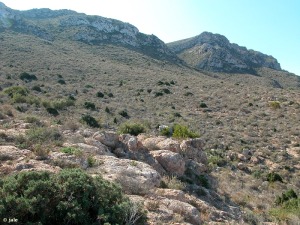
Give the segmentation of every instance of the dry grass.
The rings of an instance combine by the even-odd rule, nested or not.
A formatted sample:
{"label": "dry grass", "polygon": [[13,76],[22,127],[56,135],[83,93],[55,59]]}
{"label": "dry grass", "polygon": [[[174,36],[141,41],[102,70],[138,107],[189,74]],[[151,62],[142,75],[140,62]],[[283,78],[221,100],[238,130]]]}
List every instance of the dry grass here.
{"label": "dry grass", "polygon": [[[117,130],[121,124],[130,120],[146,122],[148,133],[156,131],[157,126],[163,124],[167,125],[182,124],[199,134],[206,142],[206,151],[209,152],[212,148],[223,153],[218,160],[226,160],[223,164],[214,163],[212,176],[216,181],[212,189],[226,196],[242,208],[249,210],[260,220],[265,217],[274,201],[275,196],[280,194],[288,187],[300,188],[299,159],[285,150],[300,145],[300,111],[300,91],[289,79],[285,79],[285,74],[262,68],[258,73],[264,73],[264,77],[248,75],[203,73],[184,67],[156,60],[122,47],[109,45],[91,46],[71,41],[59,40],[49,43],[37,38],[3,31],[0,35],[1,41],[0,68],[0,86],[2,90],[8,87],[17,85],[27,87],[31,94],[41,104],[12,103],[6,94],[0,92],[0,129],[11,129],[13,124],[5,119],[22,118],[29,116],[39,118],[40,121],[47,121],[46,126],[59,124],[60,129],[75,132],[84,125],[78,123],[82,115],[88,114],[100,121],[102,129]],[[229,150],[239,153],[245,148],[250,149],[255,157],[261,157],[261,162],[257,164],[245,163],[249,170],[248,172],[233,169],[240,162],[228,160],[225,155]],[[71,95],[75,100],[75,104],[58,110],[60,114],[55,117],[47,112],[43,104],[69,99]],[[255,178],[251,173],[259,170],[264,175],[272,170],[284,176],[284,183],[266,184],[263,177]],[[26,72],[37,76],[37,80],[27,83],[19,79],[19,73]],[[285,89],[273,88],[270,79],[276,75]],[[97,110],[89,110],[84,107],[84,102],[93,102]],[[52,164],[63,167],[78,166],[58,161]],[[270,106],[270,102],[280,102],[280,107]],[[128,113],[127,119],[118,113],[124,110]],[[37,86],[41,88],[41,92],[31,89]],[[80,141],[74,136],[72,142],[76,143]],[[155,96],[155,92],[161,92],[163,96]],[[104,96],[98,97],[97,92],[102,92]],[[207,108],[201,107],[200,103],[205,103]],[[175,81],[173,85],[168,85],[171,81]],[[4,172],[9,169],[1,168]],[[65,84],[58,82],[64,80]]]}

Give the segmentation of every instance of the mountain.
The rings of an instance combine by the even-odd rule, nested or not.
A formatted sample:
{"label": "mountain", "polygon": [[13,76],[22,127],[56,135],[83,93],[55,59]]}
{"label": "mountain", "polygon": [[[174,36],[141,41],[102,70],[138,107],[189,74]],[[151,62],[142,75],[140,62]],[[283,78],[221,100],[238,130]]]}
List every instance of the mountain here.
{"label": "mountain", "polygon": [[110,44],[121,45],[143,53],[157,59],[175,62],[181,62],[174,53],[172,53],[165,43],[153,35],[147,35],[142,33],[133,25],[116,20],[97,16],[90,16],[69,10],[34,9],[26,11],[19,11],[10,9],[2,3],[0,5],[0,30],[9,30],[20,33],[37,36],[38,37],[48,41],[53,41],[60,38],[83,42],[92,45]]}
{"label": "mountain", "polygon": [[[299,211],[300,182],[300,90],[300,78],[285,71],[264,67],[255,68],[256,75],[245,73],[229,73],[199,70],[185,64],[170,50],[158,40],[160,48],[151,42],[148,46],[151,51],[143,49],[143,36],[153,40],[154,36],[149,36],[137,33],[131,37],[119,31],[109,31],[109,27],[103,25],[100,32],[93,24],[94,20],[130,31],[136,29],[131,25],[110,19],[81,14],[67,10],[36,9],[25,11],[15,11],[0,4],[0,209],[0,218],[16,218],[20,224],[32,223],[55,224],[47,215],[59,208],[65,212],[60,218],[50,217],[62,224],[76,224],[76,214],[88,224],[101,223],[117,224],[117,221],[103,221],[114,218],[110,212],[98,215],[89,210],[95,220],[89,223],[81,200],[86,201],[82,185],[70,186],[62,189],[69,191],[67,196],[55,188],[65,184],[49,188],[48,181],[36,180],[24,183],[24,179],[13,179],[21,172],[25,174],[31,171],[48,171],[56,173],[65,168],[80,168],[86,173],[94,177],[101,176],[120,185],[124,194],[139,204],[131,204],[130,217],[139,216],[136,206],[140,206],[147,215],[147,223],[136,224],[271,224],[297,224],[300,219]],[[110,185],[106,200],[114,193],[115,188]],[[34,202],[31,208],[15,202]],[[69,199],[65,205],[70,211],[61,206],[60,196],[64,200]],[[116,213],[128,212],[124,208],[114,207]],[[118,221],[118,224],[134,224],[132,221]],[[58,198],[52,199],[55,193],[60,193]],[[37,200],[31,196],[43,196]],[[53,203],[59,203],[58,207],[53,207]],[[81,174],[77,173],[82,184]],[[101,209],[94,212],[105,212]],[[89,190],[95,190],[91,185]]]}
{"label": "mountain", "polygon": [[198,69],[217,72],[242,73],[255,73],[255,69],[258,68],[265,67],[280,71],[281,69],[280,65],[275,58],[253,50],[249,50],[236,44],[232,44],[225,36],[208,32],[204,32],[197,36],[167,44],[169,48],[188,64]]}

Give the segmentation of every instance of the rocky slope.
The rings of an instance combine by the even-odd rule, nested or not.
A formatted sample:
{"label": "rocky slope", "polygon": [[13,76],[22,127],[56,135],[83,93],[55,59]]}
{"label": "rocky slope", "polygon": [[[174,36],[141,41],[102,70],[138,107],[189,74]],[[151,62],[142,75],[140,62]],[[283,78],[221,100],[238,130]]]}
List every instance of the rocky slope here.
{"label": "rocky slope", "polygon": [[36,9],[25,11],[12,10],[1,3],[0,6],[0,31],[9,30],[25,34],[33,35],[48,41],[53,41],[60,38],[68,39],[78,41],[93,45],[112,44],[121,45],[143,53],[154,58],[175,62],[181,62],[174,53],[172,53],[165,43],[153,35],[147,35],[139,32],[139,30],[133,25],[116,20],[97,16],[90,16],[72,11],[68,10],[58,10],[54,11],[49,9]]}
{"label": "rocky slope", "polygon": [[280,65],[275,58],[253,50],[249,50],[236,44],[230,43],[228,39],[224,36],[207,32],[203,32],[203,33],[195,37],[173,42],[168,44],[168,47],[173,51],[188,64],[199,69],[218,72],[251,73],[255,73],[255,68],[265,67],[277,70],[281,70]]}
{"label": "rocky slope", "polygon": [[[62,138],[61,146],[53,146],[51,151],[32,151],[16,147],[10,142],[23,135],[27,136],[31,129],[41,132],[42,128],[36,128],[34,124],[21,121],[14,121],[7,118],[0,120],[0,163],[0,176],[23,171],[48,171],[56,173],[63,168],[69,168],[80,167],[93,176],[101,176],[106,179],[120,184],[124,192],[137,204],[142,204],[144,208],[148,210],[148,224],[187,224],[202,225],[203,219],[211,221],[225,222],[242,219],[240,210],[227,208],[229,204],[220,203],[220,196],[207,186],[203,187],[196,181],[186,185],[175,177],[176,176],[187,179],[194,177],[204,177],[201,179],[208,179],[206,173],[208,169],[206,155],[203,151],[204,143],[202,139],[175,140],[170,138],[144,135],[134,136],[127,134],[119,135],[114,132],[108,131],[101,132],[90,129],[67,130],[62,126],[51,127],[52,131],[59,132]],[[11,122],[11,128],[6,128],[1,125]],[[64,152],[63,149],[73,149],[75,152]],[[213,203],[209,199],[213,198],[217,201]]]}

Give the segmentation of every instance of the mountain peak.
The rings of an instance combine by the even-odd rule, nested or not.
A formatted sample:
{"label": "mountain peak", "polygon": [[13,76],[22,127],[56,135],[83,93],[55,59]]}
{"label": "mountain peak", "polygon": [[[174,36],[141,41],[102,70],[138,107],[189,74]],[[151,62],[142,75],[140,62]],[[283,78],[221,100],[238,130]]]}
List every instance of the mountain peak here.
{"label": "mountain peak", "polygon": [[0,2],[0,8],[7,8],[7,7],[4,3]]}
{"label": "mountain peak", "polygon": [[188,64],[196,68],[217,72],[244,73],[255,73],[255,69],[258,68],[265,67],[277,70],[281,70],[280,65],[275,58],[253,50],[249,50],[236,44],[230,43],[228,39],[224,36],[219,34],[215,34],[208,32],[204,32],[199,35],[194,37],[174,42],[168,44],[168,47]]}
{"label": "mountain peak", "polygon": [[12,30],[16,32],[35,36],[50,41],[60,39],[83,42],[90,45],[99,45],[106,44],[121,45],[157,59],[175,62],[182,62],[160,39],[153,35],[147,35],[142,33],[133,25],[116,20],[99,16],[90,16],[82,13],[78,13],[74,11],[68,10],[35,9],[23,11],[13,10],[5,6],[6,8],[0,12],[0,30]]}

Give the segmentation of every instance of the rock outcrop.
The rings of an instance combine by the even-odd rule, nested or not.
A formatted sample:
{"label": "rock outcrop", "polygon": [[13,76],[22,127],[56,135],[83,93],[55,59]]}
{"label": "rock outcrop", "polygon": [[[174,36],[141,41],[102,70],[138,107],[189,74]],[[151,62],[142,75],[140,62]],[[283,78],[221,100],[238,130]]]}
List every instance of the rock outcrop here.
{"label": "rock outcrop", "polygon": [[236,44],[232,44],[225,36],[206,32],[203,33],[195,37],[173,42],[168,44],[168,47],[189,65],[199,69],[217,72],[242,73],[255,73],[255,68],[267,67],[276,70],[281,70],[280,65],[275,58],[253,50],[249,50]]}
{"label": "rock outcrop", "polygon": [[178,175],[176,176],[181,176],[184,174],[185,170],[185,162],[183,158],[179,153],[175,153],[171,151],[167,150],[159,150],[157,151],[152,151],[151,153],[153,156],[162,166],[168,173]]}
{"label": "rock outcrop", "polygon": [[159,186],[161,177],[156,170],[147,164],[142,162],[126,159],[119,159],[115,157],[111,156],[94,156],[97,161],[97,166],[88,169],[88,172],[95,175],[99,175],[109,180],[115,181],[121,184],[126,193],[133,194],[138,194],[142,195],[148,193],[152,189]]}
{"label": "rock outcrop", "polygon": [[[194,191],[200,188],[209,196],[212,191],[199,186],[195,183],[189,187],[184,186],[182,190],[169,189],[173,187],[164,188],[160,188],[162,179],[168,176],[177,181],[182,178],[189,176],[190,179],[196,179],[203,175],[207,170],[206,157],[203,151],[204,143],[201,138],[182,140],[178,140],[160,136],[160,137],[140,135],[138,137],[127,134],[120,135],[113,132],[97,132],[91,129],[84,129],[76,131],[64,130],[63,133],[65,140],[64,147],[71,147],[79,150],[75,153],[70,153],[62,152],[60,147],[51,149],[43,159],[36,159],[34,151],[21,149],[11,145],[0,145],[0,173],[5,175],[25,171],[48,171],[56,173],[63,168],[75,167],[79,167],[83,169],[92,176],[101,176],[105,179],[119,183],[123,190],[129,197],[139,204],[144,206],[148,211],[148,223],[151,224],[186,224],[201,224],[204,218],[214,221],[224,221],[232,219],[231,213],[229,214],[212,206],[207,202],[198,198]],[[13,134],[26,131],[29,126],[21,122],[16,124],[9,129],[3,128],[3,134],[11,129]],[[209,211],[209,215],[204,214]],[[197,153],[192,154],[193,150]]]}
{"label": "rock outcrop", "polygon": [[154,58],[164,60],[175,62],[183,62],[166,46],[167,45],[154,35],[147,35],[142,33],[133,25],[116,20],[99,16],[89,16],[82,13],[77,13],[73,11],[67,10],[34,9],[25,11],[12,10],[1,3],[0,8],[0,32],[7,29],[22,33],[36,36],[49,41],[53,41],[57,39],[66,38],[70,40],[83,42],[91,45],[112,44],[124,46]]}

